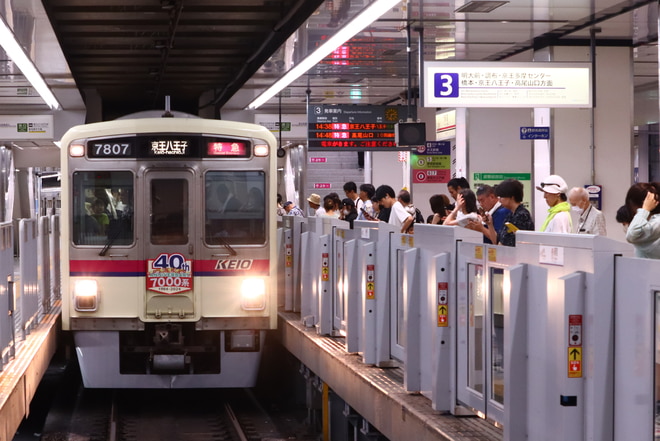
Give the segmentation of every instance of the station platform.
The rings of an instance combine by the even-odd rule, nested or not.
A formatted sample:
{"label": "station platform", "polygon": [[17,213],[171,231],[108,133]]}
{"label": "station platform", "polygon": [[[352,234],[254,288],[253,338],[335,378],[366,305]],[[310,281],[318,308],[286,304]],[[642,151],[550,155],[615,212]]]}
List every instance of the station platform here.
{"label": "station platform", "polygon": [[503,429],[491,422],[475,416],[468,417],[456,416],[443,412],[433,410],[429,399],[421,394],[406,392],[403,386],[403,370],[397,367],[381,368],[363,364],[358,354],[347,353],[342,338],[331,337],[319,335],[314,327],[310,328],[304,326],[298,313],[280,311],[278,319],[278,334],[280,342],[288,351],[326,383],[330,388],[376,428],[379,432],[392,441],[398,440],[499,441],[503,439]]}
{"label": "station platform", "polygon": [[15,356],[5,365],[0,373],[0,441],[11,441],[23,419],[29,415],[30,403],[51,360],[57,349],[57,345],[61,307],[61,301],[57,301],[46,315],[44,314],[39,324],[35,326],[17,348]]}

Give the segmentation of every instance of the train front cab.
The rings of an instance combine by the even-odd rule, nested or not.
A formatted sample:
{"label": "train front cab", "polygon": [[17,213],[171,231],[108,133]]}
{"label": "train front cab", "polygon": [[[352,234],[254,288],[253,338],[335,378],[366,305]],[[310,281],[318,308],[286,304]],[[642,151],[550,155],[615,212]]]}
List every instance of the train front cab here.
{"label": "train front cab", "polygon": [[[247,387],[254,386],[266,330],[276,327],[275,274],[275,251],[270,242],[275,228],[273,216],[267,216],[269,199],[265,197],[273,186],[269,157],[238,161],[180,159],[177,163],[154,160],[129,168],[125,161],[90,160],[84,156],[70,161],[69,177],[64,192],[72,198],[64,204],[64,224],[69,227],[70,239],[63,251],[63,273],[71,276],[65,280],[64,328],[72,330],[85,386],[95,388],[116,387],[139,388]],[[92,203],[104,196],[124,198],[123,213],[112,213],[104,231],[94,224]],[[237,205],[231,210],[222,204],[221,193],[235,195]],[[261,198],[249,207],[249,192],[260,194]]]}

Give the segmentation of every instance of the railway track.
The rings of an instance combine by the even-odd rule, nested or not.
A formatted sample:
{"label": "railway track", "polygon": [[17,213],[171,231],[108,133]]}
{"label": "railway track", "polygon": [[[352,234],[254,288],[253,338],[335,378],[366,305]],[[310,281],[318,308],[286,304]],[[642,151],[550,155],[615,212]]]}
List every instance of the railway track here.
{"label": "railway track", "polygon": [[[282,433],[282,425],[270,418],[247,389],[178,390],[86,390],[79,386],[75,399],[68,409],[56,408],[50,413],[41,441],[228,441],[252,441],[292,439],[291,433]],[[311,435],[306,439],[313,440],[315,436]],[[294,439],[305,441],[300,436]]]}

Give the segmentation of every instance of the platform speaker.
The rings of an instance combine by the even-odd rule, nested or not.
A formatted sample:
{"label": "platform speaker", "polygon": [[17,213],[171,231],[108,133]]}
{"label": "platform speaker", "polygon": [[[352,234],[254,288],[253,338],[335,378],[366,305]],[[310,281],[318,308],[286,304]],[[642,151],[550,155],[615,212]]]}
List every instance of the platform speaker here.
{"label": "platform speaker", "polygon": [[425,123],[399,123],[395,125],[395,138],[398,146],[421,146],[426,144],[426,134]]}

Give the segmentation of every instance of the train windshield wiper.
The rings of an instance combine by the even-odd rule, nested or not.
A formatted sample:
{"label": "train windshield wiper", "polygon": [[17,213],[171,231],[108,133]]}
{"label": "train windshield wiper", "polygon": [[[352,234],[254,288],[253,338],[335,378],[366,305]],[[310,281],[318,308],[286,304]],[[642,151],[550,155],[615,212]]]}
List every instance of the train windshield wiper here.
{"label": "train windshield wiper", "polygon": [[112,230],[111,234],[108,235],[108,239],[104,246],[104,248],[100,251],[99,256],[105,256],[107,252],[111,247],[115,241],[123,231],[124,222],[118,222]]}
{"label": "train windshield wiper", "polygon": [[230,253],[231,256],[235,256],[238,254],[237,253],[233,248],[225,239],[218,235],[218,236],[214,237],[223,243],[221,244],[228,249]]}

